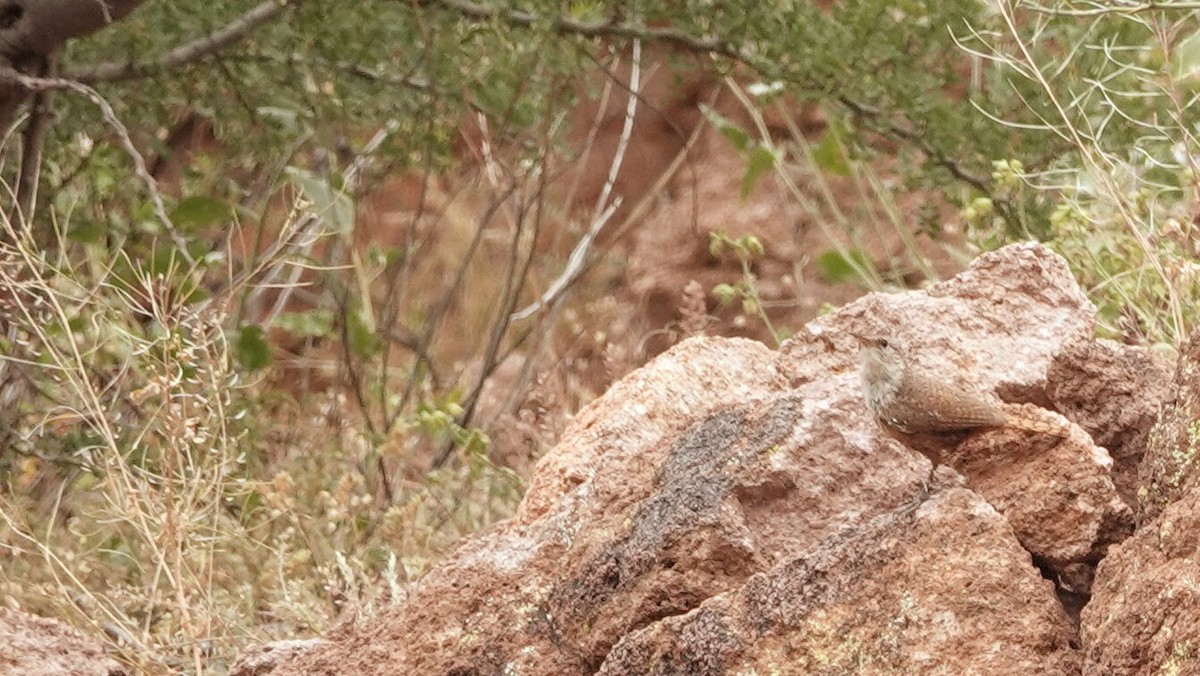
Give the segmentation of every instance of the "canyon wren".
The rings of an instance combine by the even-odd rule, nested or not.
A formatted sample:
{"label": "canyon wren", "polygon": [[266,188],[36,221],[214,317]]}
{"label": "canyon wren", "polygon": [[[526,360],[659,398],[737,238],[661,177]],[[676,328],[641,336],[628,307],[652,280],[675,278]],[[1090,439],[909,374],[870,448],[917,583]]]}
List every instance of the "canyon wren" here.
{"label": "canyon wren", "polygon": [[1021,417],[1007,413],[999,404],[990,402],[981,395],[937,379],[922,372],[910,362],[903,347],[889,338],[853,334],[860,344],[860,374],[863,393],[868,410],[882,428],[905,445],[926,455],[933,464],[929,479],[939,463],[942,449],[958,444],[974,431],[986,429],[1011,428],[1058,437],[1067,437],[1069,429],[1065,424],[1055,421]]}

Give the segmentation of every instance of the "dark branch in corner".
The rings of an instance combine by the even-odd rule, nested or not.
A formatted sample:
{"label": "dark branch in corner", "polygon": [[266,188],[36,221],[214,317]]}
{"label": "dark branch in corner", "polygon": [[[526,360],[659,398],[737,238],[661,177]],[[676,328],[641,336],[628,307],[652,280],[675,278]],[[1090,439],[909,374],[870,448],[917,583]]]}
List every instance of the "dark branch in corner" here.
{"label": "dark branch in corner", "polygon": [[273,19],[285,11],[299,5],[302,0],[267,0],[225,26],[201,38],[175,48],[151,61],[141,62],[111,62],[100,64],[84,70],[68,73],[65,77],[79,82],[88,83],[134,79],[198,61],[238,41],[255,29]]}
{"label": "dark branch in corner", "polygon": [[[987,183],[982,179],[967,172],[954,161],[932,147],[917,133],[897,126],[885,120],[885,116],[878,111],[867,107],[846,97],[838,97],[837,101],[857,116],[873,121],[872,124],[877,132],[908,142],[926,155],[934,164],[943,168],[955,178],[969,185],[985,195],[990,194]],[[996,208],[1007,221],[1011,215],[1008,200],[993,199]]]}
{"label": "dark branch in corner", "polygon": [[[986,185],[982,180],[967,173],[931,147],[915,132],[898,127],[889,123],[885,123],[876,127],[877,131],[907,141],[922,151],[937,163],[944,166],[954,177],[965,182],[981,191],[986,192]],[[881,113],[845,97],[838,97],[837,101],[856,115],[866,118],[875,119],[883,117]]]}

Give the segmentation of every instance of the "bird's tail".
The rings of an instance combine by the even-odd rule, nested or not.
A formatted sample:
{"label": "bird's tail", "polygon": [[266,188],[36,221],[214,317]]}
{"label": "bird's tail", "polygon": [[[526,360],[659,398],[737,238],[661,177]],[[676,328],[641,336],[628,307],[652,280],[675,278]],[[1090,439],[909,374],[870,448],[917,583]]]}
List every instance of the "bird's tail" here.
{"label": "bird's tail", "polygon": [[1070,435],[1071,424],[1067,419],[1056,413],[1039,408],[1030,404],[1015,406],[1006,406],[1004,426],[1030,432],[1064,438]]}

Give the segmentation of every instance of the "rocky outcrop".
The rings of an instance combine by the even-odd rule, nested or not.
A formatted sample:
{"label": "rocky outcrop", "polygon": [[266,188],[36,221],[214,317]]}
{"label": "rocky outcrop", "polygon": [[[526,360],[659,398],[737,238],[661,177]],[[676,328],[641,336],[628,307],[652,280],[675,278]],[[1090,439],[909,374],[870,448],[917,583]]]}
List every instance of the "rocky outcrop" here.
{"label": "rocky outcrop", "polygon": [[1085,673],[1097,675],[1147,673],[1170,674],[1198,673],[1200,662],[1200,585],[1196,582],[1200,556],[1200,470],[1197,466],[1200,432],[1200,333],[1196,333],[1180,352],[1174,379],[1169,386],[1167,401],[1146,443],[1146,452],[1140,467],[1140,527],[1135,535],[1113,549],[1096,570],[1093,599],[1082,615],[1082,632],[1086,649]]}
{"label": "rocky outcrop", "polygon": [[128,673],[121,665],[106,654],[102,645],[74,628],[54,619],[39,617],[0,607],[0,673],[28,676],[57,676],[63,674],[83,676],[123,676]]}
{"label": "rocky outcrop", "polygon": [[1070,647],[1075,635],[1048,583],[1030,565],[1028,555],[1013,546],[1013,533],[1000,515],[973,492],[956,488],[940,493],[920,507],[911,519],[892,513],[825,539],[820,545],[747,580],[738,590],[713,597],[686,614],[670,617],[628,634],[612,649],[598,673],[629,674],[801,673],[805,674],[924,673],[1064,674],[1079,670],[1079,655]]}
{"label": "rocky outcrop", "polygon": [[1044,416],[1056,387],[1047,374],[1077,372],[1059,354],[1093,335],[1093,313],[1061,259],[1031,243],[985,255],[960,276],[919,293],[873,294],[811,323],[777,353],[749,340],[703,338],[686,341],[620,381],[576,417],[560,444],[541,460],[517,516],[469,540],[415,585],[405,600],[367,626],[345,627],[315,647],[243,673],[309,674],[476,673],[568,674],[873,673],[1079,673],[1089,646],[1081,645],[1068,594],[1086,601],[1092,566],[1132,530],[1133,514],[1113,484],[1111,455],[1076,424],[1065,439],[1007,429],[980,431],[947,454],[927,493],[928,459],[884,435],[867,415],[859,391],[855,344],[848,331],[890,331],[912,346],[919,366]]}
{"label": "rocky outcrop", "polygon": [[[872,294],[838,312],[810,323],[805,333],[820,340],[800,337],[781,352],[793,383],[803,388],[824,380],[825,397],[831,384],[858,407],[853,382],[829,379],[829,373],[849,371],[853,381],[855,364],[846,360],[841,347],[848,344],[847,331],[891,335],[912,347],[910,361],[929,375],[956,380],[965,389],[993,392],[1032,415],[1048,416],[1033,405],[1048,405],[1054,386],[1046,377],[1063,346],[1089,340],[1094,331],[1093,311],[1062,261],[1037,245],[1017,245],[980,257],[967,271],[922,293]],[[1085,431],[1072,425],[1070,436],[1063,440],[1006,429],[977,434],[944,454],[941,461],[965,476],[968,485],[1003,514],[1036,562],[1059,574],[1080,564],[1093,565],[1109,545],[1127,536],[1132,529],[1133,513],[1117,492],[1111,474],[1113,463],[1107,450],[1097,446]],[[1078,377],[1065,362],[1058,367],[1059,378]]]}
{"label": "rocky outcrop", "polygon": [[1160,514],[1164,508],[1200,486],[1200,331],[1196,331],[1180,352],[1177,367],[1164,399],[1166,403],[1147,442],[1147,451],[1139,466],[1139,477],[1143,490],[1139,496],[1139,517],[1144,522],[1148,522]]}

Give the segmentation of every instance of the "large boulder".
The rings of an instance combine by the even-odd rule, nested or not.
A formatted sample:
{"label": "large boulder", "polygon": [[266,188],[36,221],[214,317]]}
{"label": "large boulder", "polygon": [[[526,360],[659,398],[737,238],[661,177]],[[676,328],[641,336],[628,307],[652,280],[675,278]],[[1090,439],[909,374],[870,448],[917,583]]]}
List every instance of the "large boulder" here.
{"label": "large boulder", "polygon": [[911,346],[915,365],[1051,419],[1048,375],[1062,347],[1091,339],[1094,314],[1059,257],[1030,243],[985,255],[960,276],[919,293],[873,294],[809,324],[777,353],[749,340],[702,338],[686,341],[620,381],[578,415],[559,444],[539,462],[518,515],[470,539],[416,584],[404,601],[371,622],[334,631],[325,642],[240,673],[312,674],[473,673],[571,674],[606,673],[1078,673],[1083,654],[1073,616],[1060,599],[1064,579],[1086,580],[1071,591],[1086,599],[1088,571],[1132,527],[1132,512],[1113,486],[1111,456],[1073,422],[1065,439],[1005,429],[980,432],[951,451],[928,488],[929,460],[884,434],[866,412],[859,389],[854,331],[891,331]]}

